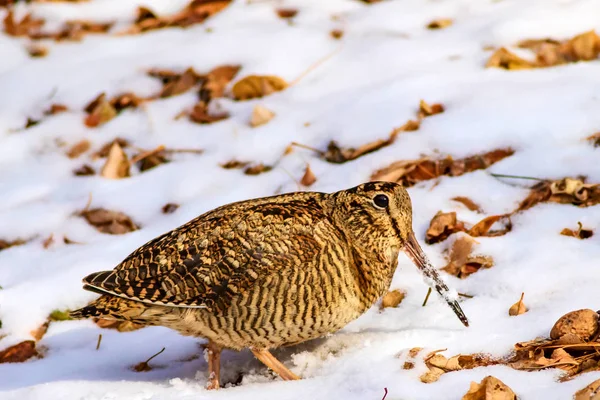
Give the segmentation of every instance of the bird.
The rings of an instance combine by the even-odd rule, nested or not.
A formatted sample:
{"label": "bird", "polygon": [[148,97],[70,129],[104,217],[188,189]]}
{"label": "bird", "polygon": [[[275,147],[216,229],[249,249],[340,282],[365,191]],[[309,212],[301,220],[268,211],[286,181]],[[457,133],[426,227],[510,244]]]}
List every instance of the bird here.
{"label": "bird", "polygon": [[403,186],[395,183],[374,181],[331,193],[300,191],[230,203],[207,212],[139,247],[112,270],[93,273],[83,278],[83,288],[102,295],[86,306],[70,313],[72,319],[99,318],[131,322],[145,326],[161,326],[173,329],[181,334],[207,340],[205,351],[208,367],[207,389],[218,389],[220,385],[220,357],[222,349],[237,350],[249,349],[254,356],[284,380],[301,379],[272,355],[271,350],[300,343],[336,332],[366,312],[388,291],[402,250],[423,274],[426,282],[438,292],[466,327],[469,323],[457,300],[457,294],[445,284],[419,245],[412,228],[412,206],[409,194]]}

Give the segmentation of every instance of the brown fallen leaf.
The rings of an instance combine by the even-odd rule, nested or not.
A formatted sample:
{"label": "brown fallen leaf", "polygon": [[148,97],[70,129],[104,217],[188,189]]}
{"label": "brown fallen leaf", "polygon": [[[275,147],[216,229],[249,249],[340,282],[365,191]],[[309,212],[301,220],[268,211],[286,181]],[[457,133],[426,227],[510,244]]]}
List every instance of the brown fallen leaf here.
{"label": "brown fallen leaf", "polygon": [[486,67],[492,67],[501,68],[509,70],[517,70],[534,68],[536,66],[535,62],[528,61],[516,55],[508,50],[504,46],[494,52],[486,64]]}
{"label": "brown fallen leaf", "polygon": [[50,323],[51,322],[47,321],[34,330],[33,329],[30,333],[32,337],[33,337],[35,341],[40,341],[43,337],[47,331]]}
{"label": "brown fallen leaf", "polygon": [[175,212],[179,207],[179,205],[174,203],[169,203],[162,207],[162,210],[163,214],[170,214]]}
{"label": "brown fallen leaf", "polygon": [[578,228],[577,230],[573,230],[568,228],[564,228],[560,233],[561,235],[578,238],[579,239],[585,239],[589,238],[593,236],[593,230],[589,229],[584,229],[581,223],[581,222],[578,221]]}
{"label": "brown fallen leaf", "polygon": [[26,241],[21,239],[17,239],[12,241],[8,241],[6,240],[0,239],[0,251],[11,247],[16,246],[22,245],[26,243]]}
{"label": "brown fallen leaf", "polygon": [[272,170],[272,166],[265,165],[261,163],[259,163],[252,166],[250,166],[245,169],[244,172],[247,175],[257,175],[261,174],[265,172],[268,172]]}
{"label": "brown fallen leaf", "polygon": [[[487,217],[480,221],[476,224],[470,229],[469,228],[468,234],[474,237],[485,236],[491,237],[496,236],[501,236],[509,232],[512,228],[512,224],[508,215],[495,215]],[[506,219],[505,227],[501,229],[490,231],[491,228],[494,224],[502,219]]]}
{"label": "brown fallen leaf", "polygon": [[44,115],[53,115],[64,112],[68,111],[68,107],[62,104],[52,104],[48,110],[44,111]]}
{"label": "brown fallen leaf", "polygon": [[513,149],[499,149],[493,151],[468,157],[464,159],[456,160],[449,156],[443,159],[435,160],[426,157],[418,160],[400,161],[395,162],[388,166],[373,173],[371,177],[371,181],[387,181],[399,183],[406,187],[410,187],[422,181],[433,179],[443,176],[459,176],[476,170],[485,169],[507,157],[515,153]]}
{"label": "brown fallen leaf", "polygon": [[148,364],[151,360],[165,351],[165,350],[164,346],[159,352],[155,354],[145,361],[139,363],[134,366],[133,369],[138,372],[144,372],[151,371],[153,368]]}
{"label": "brown fallen leaf", "polygon": [[515,400],[518,398],[511,389],[498,379],[492,376],[486,376],[480,383],[472,382],[468,392],[462,397],[462,400]]}
{"label": "brown fallen leaf", "polygon": [[246,100],[263,97],[278,91],[284,90],[289,84],[281,77],[273,76],[249,75],[236,82],[232,89],[232,95],[235,100]]}
{"label": "brown fallen leaf", "polygon": [[426,233],[425,242],[428,244],[433,244],[444,240],[452,234],[458,232],[464,231],[465,229],[464,225],[461,221],[457,221],[456,212],[444,213],[440,210],[432,219],[429,227]]}
{"label": "brown fallen leaf", "polygon": [[49,234],[51,235],[45,239],[42,244],[44,249],[48,249],[54,242],[54,238],[53,234]]}
{"label": "brown fallen leaf", "polygon": [[111,105],[118,113],[125,109],[130,108],[137,108],[144,100],[132,93],[123,93],[116,96],[109,101]]}
{"label": "brown fallen leaf", "polygon": [[250,123],[250,127],[257,127],[265,124],[269,122],[276,114],[263,106],[257,105],[253,109],[251,116]]}
{"label": "brown fallen leaf", "polygon": [[522,293],[520,298],[518,302],[514,304],[510,307],[508,312],[510,316],[517,316],[523,314],[528,311],[523,301],[524,295],[524,293]]}
{"label": "brown fallen leaf", "polygon": [[91,145],[89,141],[86,139],[84,139],[76,143],[68,150],[66,154],[69,158],[73,159],[78,157],[82,154],[89,150],[89,149]]}
{"label": "brown fallen leaf", "polygon": [[442,29],[452,25],[453,21],[452,19],[444,18],[439,18],[441,19],[436,19],[430,22],[427,26],[428,29],[433,29],[431,30],[438,29]]}
{"label": "brown fallen leaf", "polygon": [[231,160],[227,162],[220,165],[222,168],[227,169],[240,169],[245,167],[251,163],[249,162],[244,162],[237,160]]}
{"label": "brown fallen leaf", "polygon": [[585,207],[600,204],[600,184],[587,184],[581,179],[566,178],[554,181],[544,180],[536,184],[531,188],[530,193],[520,204],[514,212],[522,211],[544,202],[550,202],[575,205],[581,207]]}
{"label": "brown fallen leaf", "polygon": [[592,382],[582,389],[578,390],[574,396],[574,400],[600,400],[600,379],[599,379]]}
{"label": "brown fallen leaf", "polygon": [[207,124],[217,122],[228,118],[229,114],[225,112],[218,114],[210,114],[208,110],[208,105],[203,101],[198,101],[194,106],[190,114],[189,115],[189,119],[193,122],[200,124]]}
{"label": "brown fallen leaf", "polygon": [[225,88],[235,77],[241,68],[241,65],[223,65],[213,69],[206,75],[206,79],[202,82],[199,94],[200,100],[208,103],[211,99],[223,97],[225,93]]}
{"label": "brown fallen leaf", "polygon": [[442,270],[461,279],[465,279],[470,275],[478,271],[482,268],[491,268],[494,262],[492,258],[488,256],[471,254],[474,242],[474,241],[469,235],[464,235],[457,238],[453,244],[448,259],[448,264],[440,270]]}
{"label": "brown fallen leaf", "polygon": [[129,142],[125,139],[117,137],[113,140],[103,145],[99,150],[92,154],[92,158],[96,159],[99,158],[103,158],[108,157],[109,153],[111,150],[113,146],[113,144],[117,143],[122,149],[129,147]]}
{"label": "brown fallen leaf", "polygon": [[38,34],[45,23],[45,19],[34,18],[31,13],[27,13],[20,21],[16,21],[14,17],[14,13],[12,8],[9,8],[4,19],[4,31],[7,35],[14,36],[32,36]]}
{"label": "brown fallen leaf", "polygon": [[[163,79],[164,85],[159,95],[160,98],[165,98],[181,94],[186,92],[200,82],[203,77],[195,72],[193,68],[187,68],[183,73],[175,75],[165,81]],[[152,70],[148,73],[152,76]]]}
{"label": "brown fallen leaf", "polygon": [[27,50],[30,56],[34,58],[39,58],[44,57],[48,54],[49,50],[47,47],[37,44],[32,44],[27,47]]}
{"label": "brown fallen leaf", "polygon": [[454,201],[460,202],[462,204],[470,210],[475,212],[482,213],[483,211],[480,206],[470,199],[470,198],[462,196],[452,198],[453,202]]}
{"label": "brown fallen leaf", "polygon": [[395,308],[401,303],[405,296],[404,292],[398,289],[394,289],[396,290],[389,291],[383,296],[380,309],[391,308]]}
{"label": "brown fallen leaf", "polygon": [[444,108],[442,104],[434,104],[430,105],[423,100],[421,100],[419,106],[418,119],[422,119],[426,117],[438,114],[444,112]]}
{"label": "brown fallen leaf", "polygon": [[110,179],[119,179],[130,176],[130,164],[128,158],[126,154],[117,142],[114,142],[111,148],[106,161],[100,173],[101,176]]}
{"label": "brown fallen leaf", "polygon": [[587,137],[586,140],[595,147],[600,147],[600,132],[598,132],[594,134]]}
{"label": "brown fallen leaf", "polygon": [[36,347],[35,341],[31,340],[27,340],[7,348],[0,352],[0,363],[14,363],[23,362],[33,357],[38,355]]}
{"label": "brown fallen leaf", "polygon": [[279,8],[275,10],[277,15],[281,18],[286,19],[290,19],[294,17],[298,14],[298,10],[297,9],[289,8]]}
{"label": "brown fallen leaf", "polygon": [[39,32],[28,35],[33,39],[53,39],[56,41],[63,41],[65,40],[78,41],[88,34],[100,34],[107,33],[114,24],[113,22],[104,23],[100,23],[92,21],[78,20],[70,20],[65,22],[59,30],[55,32]]}
{"label": "brown fallen leaf", "polygon": [[28,117],[24,128],[27,129],[34,126],[38,125],[41,121],[36,119],[31,119],[33,118]]}
{"label": "brown fallen leaf", "polygon": [[93,167],[88,164],[85,164],[80,167],[76,169],[73,171],[74,175],[79,176],[85,176],[94,175],[95,171]]}
{"label": "brown fallen leaf", "polygon": [[99,231],[103,233],[114,234],[122,234],[134,231],[140,228],[128,217],[128,216],[121,212],[108,210],[99,208],[83,211],[79,214],[86,219],[88,223],[95,227]]}
{"label": "brown fallen leaf", "polygon": [[550,334],[551,339],[558,339],[567,334],[575,334],[583,340],[588,340],[596,333],[599,327],[599,315],[596,311],[589,309],[582,309],[567,313],[558,319],[552,328]]}
{"label": "brown fallen leaf", "polygon": [[100,94],[100,95],[85,107],[85,110],[88,114],[84,121],[86,126],[90,127],[96,127],[105,123],[109,121],[114,118],[117,114],[116,110],[110,103],[106,98],[105,92]]}
{"label": "brown fallen leaf", "polygon": [[308,164],[307,164],[304,175],[303,176],[300,181],[301,184],[305,186],[310,186],[315,183],[317,179],[313,172]]}

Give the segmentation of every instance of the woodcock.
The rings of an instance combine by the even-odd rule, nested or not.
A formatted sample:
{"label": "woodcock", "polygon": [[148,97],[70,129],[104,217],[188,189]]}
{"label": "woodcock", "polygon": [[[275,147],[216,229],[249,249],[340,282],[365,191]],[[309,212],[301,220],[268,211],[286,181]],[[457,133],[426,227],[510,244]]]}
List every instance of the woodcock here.
{"label": "woodcock", "polygon": [[285,380],[300,379],[269,353],[270,349],[299,343],[337,331],[369,309],[388,289],[397,266],[399,251],[404,251],[451,307],[464,325],[468,327],[468,321],[455,298],[429,262],[413,234],[411,201],[407,192],[401,185],[387,182],[372,182],[333,193],[299,192],[232,203],[212,210],[165,234],[152,240],[133,252],[113,270],[94,273],[84,278],[84,288],[103,295],[87,306],[71,313],[74,318],[98,317],[168,327],[184,334],[208,339],[209,388],[219,388],[220,353],[223,348],[238,350],[249,348],[256,357]]}

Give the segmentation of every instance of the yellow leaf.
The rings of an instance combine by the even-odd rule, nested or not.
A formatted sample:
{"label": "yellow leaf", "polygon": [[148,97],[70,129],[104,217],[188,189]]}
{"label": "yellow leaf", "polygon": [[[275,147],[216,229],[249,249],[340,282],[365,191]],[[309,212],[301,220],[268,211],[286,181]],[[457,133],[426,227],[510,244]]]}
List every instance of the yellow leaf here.
{"label": "yellow leaf", "polygon": [[526,312],[527,312],[527,308],[523,302],[524,294],[523,292],[522,294],[519,301],[511,306],[509,310],[509,315],[511,316],[515,316],[520,315]]}
{"label": "yellow leaf", "polygon": [[278,91],[284,90],[288,85],[286,81],[279,77],[275,76],[270,76],[250,75],[243,78],[234,84],[232,89],[233,97],[237,100],[245,100],[262,97]]}
{"label": "yellow leaf", "polygon": [[250,125],[253,127],[257,127],[265,124],[269,122],[275,115],[275,113],[264,107],[259,105],[256,105],[253,110],[250,121]]}
{"label": "yellow leaf", "polygon": [[126,154],[118,143],[115,142],[111,147],[110,151],[108,155],[107,160],[101,171],[101,176],[111,179],[118,179],[129,176],[129,170],[130,166],[128,158]]}

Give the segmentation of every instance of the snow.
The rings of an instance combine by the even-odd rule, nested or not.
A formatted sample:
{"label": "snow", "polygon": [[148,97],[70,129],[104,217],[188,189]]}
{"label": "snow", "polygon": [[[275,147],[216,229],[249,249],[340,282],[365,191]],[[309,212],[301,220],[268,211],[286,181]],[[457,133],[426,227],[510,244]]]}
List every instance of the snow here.
{"label": "snow", "polygon": [[[310,189],[327,192],[347,188],[368,180],[372,172],[394,161],[438,154],[458,158],[509,146],[517,152],[485,171],[421,183],[409,189],[414,207],[414,232],[434,265],[441,267],[451,240],[429,246],[422,242],[431,217],[439,210],[456,211],[460,219],[475,224],[481,217],[450,198],[465,195],[481,205],[487,216],[512,211],[527,194],[527,181],[494,178],[489,172],[555,179],[586,174],[590,183],[600,182],[598,151],[583,140],[600,127],[600,61],[518,72],[483,68],[493,46],[510,46],[519,40],[546,37],[564,39],[591,29],[600,30],[600,4],[593,0],[448,0],[444,1],[398,0],[368,5],[352,0],[237,1],[203,24],[124,37],[104,35],[89,36],[80,42],[45,43],[50,53],[41,59],[28,58],[24,40],[0,34],[0,239],[31,239],[30,243],[0,251],[0,350],[28,338],[53,310],[80,307],[97,296],[81,289],[81,278],[90,272],[111,269],[136,247],[210,209],[234,201],[296,190],[307,162],[319,180]],[[554,321],[565,312],[581,308],[598,309],[600,207],[579,208],[568,205],[541,204],[513,218],[514,229],[503,237],[479,238],[476,252],[494,257],[495,266],[462,280],[443,274],[451,288],[476,296],[460,302],[472,326],[464,328],[442,299],[432,294],[426,307],[420,307],[427,290],[416,268],[402,254],[392,286],[408,293],[399,307],[380,312],[376,306],[335,335],[273,352],[303,380],[287,383],[273,377],[248,351],[223,353],[222,382],[242,382],[217,392],[205,391],[206,367],[199,341],[158,326],[127,333],[98,328],[90,321],[53,322],[38,345],[46,348],[44,357],[17,364],[0,364],[0,397],[4,399],[283,399],[310,398],[380,399],[387,387],[389,399],[460,399],[471,382],[494,374],[524,399],[564,399],[600,376],[592,372],[559,384],[557,371],[523,372],[499,366],[444,374],[437,383],[423,384],[418,378],[423,369],[402,370],[402,353],[416,345],[431,350],[447,348],[446,355],[481,352],[508,355],[514,343],[547,335]],[[220,123],[200,126],[174,117],[197,101],[194,92],[149,103],[141,109],[124,111],[117,118],[93,130],[85,127],[83,107],[103,90],[110,96],[129,91],[148,96],[161,89],[158,81],[144,75],[148,68],[194,69],[204,72],[223,64],[241,64],[241,74],[275,74],[291,82],[319,64],[290,88],[262,99],[242,102],[220,99],[217,104],[232,115]],[[141,148],[202,148],[203,155],[177,154],[173,162],[123,180],[72,176],[72,170],[87,162],[99,168],[102,162],[89,160],[89,152],[74,161],[63,155],[68,147],[86,137],[94,151],[118,136]],[[19,16],[29,10],[56,26],[69,19],[116,20],[115,33],[133,21],[137,5],[148,5],[160,13],[176,12],[187,2],[94,0],[80,3],[18,3]],[[323,150],[332,138],[343,146],[357,146],[387,135],[413,117],[420,99],[444,104],[446,112],[426,119],[418,131],[402,133],[393,145],[340,166],[320,161],[312,151],[299,149],[282,158],[285,148],[294,141]],[[103,235],[74,214],[91,199],[91,206],[120,210],[143,228],[122,236]],[[232,159],[277,164],[271,172],[252,177],[218,165]],[[254,129],[247,124],[253,107],[260,104],[277,113],[270,123]],[[72,111],[46,118],[39,124],[23,131],[27,117],[39,118],[52,102],[66,104]],[[558,234],[564,227],[576,228],[578,220],[597,234],[584,242]],[[151,364],[158,368],[141,374],[129,368],[167,347]],[[524,291],[528,313],[510,318],[507,311]],[[455,18],[454,25],[433,32],[423,27],[435,18]],[[277,7],[299,8],[292,25],[276,16]],[[169,202],[182,205],[174,214],[164,215],[160,209]],[[345,31],[342,40],[333,40],[328,33],[334,28]],[[41,244],[51,233],[58,240],[47,250]],[[82,244],[63,245],[63,235]],[[103,334],[102,346],[96,351],[97,334]]]}

